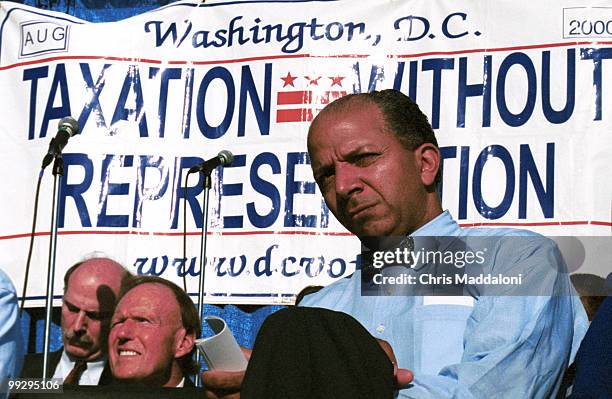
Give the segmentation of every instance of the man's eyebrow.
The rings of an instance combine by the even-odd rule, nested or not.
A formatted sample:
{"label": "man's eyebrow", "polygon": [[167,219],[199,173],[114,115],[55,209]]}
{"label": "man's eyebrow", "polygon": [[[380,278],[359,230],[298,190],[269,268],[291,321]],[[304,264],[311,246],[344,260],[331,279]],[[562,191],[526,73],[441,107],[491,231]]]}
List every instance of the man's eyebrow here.
{"label": "man's eyebrow", "polygon": [[370,143],[364,143],[358,144],[350,151],[343,156],[346,157],[350,156],[364,152],[374,152],[379,151],[381,147],[381,143],[372,143],[368,142]]}
{"label": "man's eyebrow", "polygon": [[85,311],[86,314],[91,317],[100,318],[110,318],[115,313],[112,311],[107,310],[105,311],[100,310],[96,311]]}
{"label": "man's eyebrow", "polygon": [[76,305],[64,298],[64,302],[69,308],[74,309],[79,311],[83,311],[88,314],[93,314],[104,315],[108,313],[112,316],[112,311],[91,310],[86,309]]}
{"label": "man's eyebrow", "polygon": [[365,146],[361,146],[357,148],[356,148],[345,154],[344,153],[343,159],[348,162],[350,162],[364,152],[367,152],[367,149],[364,149]]}
{"label": "man's eyebrow", "polygon": [[334,168],[333,164],[319,164],[321,165],[313,166],[313,175],[315,179],[316,180],[334,170]]}
{"label": "man's eyebrow", "polygon": [[156,312],[148,312],[144,311],[132,312],[128,311],[123,314],[125,318],[136,319],[142,319],[151,321],[160,320],[162,319],[159,316]]}
{"label": "man's eyebrow", "polygon": [[69,307],[77,309],[81,310],[80,309],[80,308],[81,307],[77,306],[68,300],[64,298],[64,303]]}

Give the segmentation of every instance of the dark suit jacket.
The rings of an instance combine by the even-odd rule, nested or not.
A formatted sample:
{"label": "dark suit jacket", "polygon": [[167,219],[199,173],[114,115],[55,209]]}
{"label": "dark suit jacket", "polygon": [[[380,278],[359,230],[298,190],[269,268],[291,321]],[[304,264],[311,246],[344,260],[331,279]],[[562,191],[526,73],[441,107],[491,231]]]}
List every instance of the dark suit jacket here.
{"label": "dark suit jacket", "polygon": [[[21,375],[21,378],[42,378],[43,358],[43,353],[35,353],[25,355],[24,363]],[[47,378],[51,378],[53,375],[62,355],[63,348],[51,353],[50,352],[47,364]],[[99,379],[98,385],[107,385],[111,383],[113,379],[109,364],[107,362]]]}

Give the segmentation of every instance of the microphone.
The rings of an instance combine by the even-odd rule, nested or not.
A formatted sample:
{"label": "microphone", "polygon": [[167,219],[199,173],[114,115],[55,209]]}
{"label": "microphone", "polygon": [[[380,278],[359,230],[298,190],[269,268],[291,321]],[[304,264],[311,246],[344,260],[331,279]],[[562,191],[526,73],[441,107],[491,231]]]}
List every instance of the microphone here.
{"label": "microphone", "polygon": [[56,136],[50,141],[48,152],[45,156],[42,163],[42,169],[46,168],[53,160],[56,157],[61,154],[69,139],[71,137],[79,133],[79,125],[77,121],[70,116],[61,119],[58,124],[58,130]]}
{"label": "microphone", "polygon": [[230,165],[233,161],[233,155],[230,151],[226,150],[221,150],[216,157],[212,158],[190,168],[188,173],[203,172],[207,174],[211,173],[217,166],[226,166]]}

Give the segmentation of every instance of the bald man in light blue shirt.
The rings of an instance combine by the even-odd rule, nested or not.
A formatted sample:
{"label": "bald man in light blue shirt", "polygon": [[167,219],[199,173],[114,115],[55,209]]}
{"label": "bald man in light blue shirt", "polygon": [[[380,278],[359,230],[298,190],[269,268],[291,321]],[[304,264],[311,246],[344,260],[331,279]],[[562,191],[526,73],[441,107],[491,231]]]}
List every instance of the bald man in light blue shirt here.
{"label": "bald man in light blue shirt", "polygon": [[[341,224],[360,239],[363,245],[376,256],[378,240],[393,237],[412,242],[418,251],[420,240],[433,245],[435,250],[446,250],[440,246],[458,236],[465,248],[487,249],[482,264],[460,265],[456,261],[442,266],[440,260],[388,267],[365,268],[303,299],[300,306],[320,307],[347,313],[359,321],[375,338],[388,343],[400,369],[411,370],[415,378],[398,392],[400,398],[551,398],[557,392],[564,371],[573,357],[587,328],[586,314],[572,287],[559,251],[553,241],[531,232],[507,229],[461,229],[448,212],[443,212],[436,186],[441,180],[441,156],[435,135],[426,117],[410,98],[395,89],[348,95],[331,103],[319,113],[310,126],[308,137],[308,150],[314,177],[329,208]],[[515,277],[521,282],[515,286],[474,283],[451,284],[456,274],[475,278],[479,275]],[[443,283],[430,286],[422,283],[421,278],[439,277]],[[436,296],[438,288],[448,289],[453,296]],[[377,286],[386,277],[389,284]]]}

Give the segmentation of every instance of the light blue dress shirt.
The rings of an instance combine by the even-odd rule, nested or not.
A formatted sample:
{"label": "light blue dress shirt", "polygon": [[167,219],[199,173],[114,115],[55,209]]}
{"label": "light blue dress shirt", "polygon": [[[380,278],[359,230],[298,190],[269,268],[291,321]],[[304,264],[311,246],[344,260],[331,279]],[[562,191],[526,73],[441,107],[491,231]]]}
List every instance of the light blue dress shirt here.
{"label": "light blue dress shirt", "polygon": [[[5,382],[9,377],[13,379],[19,377],[23,361],[23,352],[22,335],[16,293],[12,283],[8,276],[0,269],[0,382]],[[4,395],[0,393],[0,399]]]}
{"label": "light blue dress shirt", "polygon": [[393,348],[399,367],[414,371],[414,380],[410,386],[398,391],[399,398],[554,398],[565,369],[573,357],[588,327],[587,316],[566,274],[549,271],[564,269],[564,264],[555,242],[530,231],[510,229],[461,229],[448,212],[445,212],[412,234],[414,238],[429,236],[459,236],[468,240],[478,236],[495,237],[507,236],[534,237],[533,244],[529,245],[530,240],[522,238],[520,249],[509,241],[488,250],[488,262],[484,268],[493,273],[523,274],[523,284],[532,285],[524,292],[535,292],[533,296],[488,296],[476,294],[464,296],[361,296],[361,270],[357,270],[354,274],[304,298],[300,306],[321,307],[347,313],[357,319],[374,337],[388,341]]}

